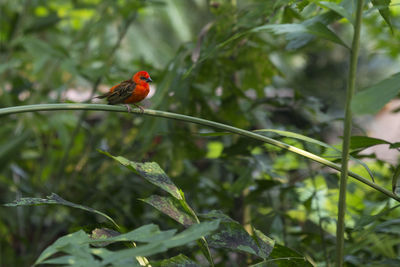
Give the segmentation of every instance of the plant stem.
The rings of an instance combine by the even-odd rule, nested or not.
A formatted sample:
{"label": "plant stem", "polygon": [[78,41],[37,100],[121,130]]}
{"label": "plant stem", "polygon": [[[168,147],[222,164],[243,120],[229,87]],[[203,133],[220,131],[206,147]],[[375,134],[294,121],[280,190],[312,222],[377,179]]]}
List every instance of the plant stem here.
{"label": "plant stem", "polygon": [[[147,115],[155,117],[159,117],[178,120],[202,125],[223,130],[232,133],[244,136],[252,139],[261,141],[295,153],[322,164],[338,171],[341,171],[341,166],[307,151],[301,149],[273,139],[256,133],[220,123],[200,118],[162,111],[147,109],[145,109],[143,113],[140,109],[134,108],[130,114],[134,114]],[[127,108],[120,106],[116,106],[101,104],[89,104],[83,103],[75,104],[63,103],[61,104],[43,104],[20,106],[5,108],[0,109],[0,116],[26,112],[46,111],[63,110],[92,110],[118,112],[127,112]],[[400,202],[400,197],[394,194],[390,191],[353,172],[348,171],[348,175],[365,184],[386,195],[387,196]]]}
{"label": "plant stem", "polygon": [[356,14],[356,18],[354,26],[354,31],[350,57],[350,65],[349,69],[347,90],[345,112],[345,119],[343,135],[341,170],[340,187],[339,195],[338,214],[336,240],[336,266],[339,267],[343,266],[344,250],[344,238],[345,222],[346,200],[347,182],[348,174],[348,166],[350,142],[352,121],[351,103],[355,90],[356,74],[359,49],[359,43],[361,26],[362,12],[364,0],[357,0]]}

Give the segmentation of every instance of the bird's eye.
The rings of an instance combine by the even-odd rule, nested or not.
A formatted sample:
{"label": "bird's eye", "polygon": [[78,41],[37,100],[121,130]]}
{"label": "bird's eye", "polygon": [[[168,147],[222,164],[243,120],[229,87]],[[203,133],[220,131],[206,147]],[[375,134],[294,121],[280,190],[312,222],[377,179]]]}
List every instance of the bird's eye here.
{"label": "bird's eye", "polygon": [[142,76],[139,78],[142,80],[146,80],[146,78]]}

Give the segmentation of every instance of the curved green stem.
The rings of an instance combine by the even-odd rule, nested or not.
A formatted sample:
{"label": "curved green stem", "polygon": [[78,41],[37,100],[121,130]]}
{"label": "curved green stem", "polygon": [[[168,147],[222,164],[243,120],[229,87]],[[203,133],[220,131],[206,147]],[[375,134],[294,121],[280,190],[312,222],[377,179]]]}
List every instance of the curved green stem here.
{"label": "curved green stem", "polygon": [[344,252],[344,235],[345,223],[346,201],[348,172],[348,167],[350,144],[352,121],[351,103],[355,90],[357,66],[361,25],[362,12],[364,0],[357,0],[356,18],[354,26],[354,32],[351,50],[346,99],[345,114],[342,151],[341,172],[338,209],[338,216],[336,236],[336,266],[339,267],[343,266]]}
{"label": "curved green stem", "polygon": [[[157,110],[145,109],[143,114],[139,109],[132,109],[132,113],[178,120],[202,125],[226,131],[270,144],[295,153],[334,169],[341,172],[341,166],[309,152],[293,146],[256,133],[220,123],[199,118]],[[86,104],[82,103],[76,104],[66,104],[44,104],[20,106],[6,108],[0,109],[0,116],[26,112],[46,111],[63,110],[93,110],[100,111],[123,112],[127,112],[126,107],[100,104]],[[381,187],[360,175],[353,172],[349,172],[348,175],[386,195],[400,202],[400,197],[394,194],[390,191]]]}

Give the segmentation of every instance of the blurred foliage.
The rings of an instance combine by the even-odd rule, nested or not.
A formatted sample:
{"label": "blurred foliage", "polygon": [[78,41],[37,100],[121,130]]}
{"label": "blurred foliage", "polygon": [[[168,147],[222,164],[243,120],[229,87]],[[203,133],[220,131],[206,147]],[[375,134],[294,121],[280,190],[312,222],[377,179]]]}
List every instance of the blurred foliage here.
{"label": "blurred foliage", "polygon": [[[349,51],[344,47],[329,41],[337,37],[347,45],[351,42],[352,30],[348,14],[353,14],[353,1],[191,0],[67,0],[45,1],[16,0],[0,2],[0,107],[5,107],[40,103],[83,102],[130,76],[138,70],[147,70],[155,82],[152,88],[154,95],[144,102],[145,107],[200,117],[246,129],[276,129],[294,132],[325,141],[329,135],[338,136],[336,120],[342,117]],[[72,202],[99,210],[112,217],[125,232],[153,222],[165,230],[178,227],[175,221],[139,200],[161,191],[95,150],[102,149],[136,162],[155,161],[185,194],[186,199],[196,213],[208,213],[213,210],[220,210],[248,230],[252,228],[260,230],[276,242],[271,257],[287,257],[287,248],[294,249],[292,256],[304,257],[319,266],[332,266],[334,252],[338,189],[338,175],[287,151],[232,135],[211,135],[207,127],[157,118],[114,113],[89,112],[40,112],[1,117],[0,138],[0,203],[8,203],[23,197],[43,197],[53,192]],[[25,266],[33,264],[43,250],[60,237],[85,227],[89,231],[105,225],[111,227],[105,219],[83,211],[59,206],[0,208],[0,266]],[[359,183],[350,182],[348,196],[346,259],[348,266],[398,266],[400,254],[398,218],[400,214],[395,202]],[[395,0],[387,10],[387,1],[368,1],[364,9],[362,41],[358,87],[374,88],[396,71],[400,57],[400,10]],[[398,167],[368,154],[370,167],[378,184],[391,189],[393,172]],[[242,266],[258,261],[241,253],[230,253],[217,248],[212,253],[217,266]],[[182,250],[172,249],[157,255],[155,259],[161,260],[194,261],[205,262],[198,249],[188,246]],[[277,136],[319,155],[324,154],[325,148]],[[359,151],[370,144],[362,143],[352,155],[361,158]],[[353,166],[353,171],[368,176],[362,166]],[[376,99],[369,94],[362,103],[366,105]],[[398,91],[391,91],[391,97],[398,95]]]}

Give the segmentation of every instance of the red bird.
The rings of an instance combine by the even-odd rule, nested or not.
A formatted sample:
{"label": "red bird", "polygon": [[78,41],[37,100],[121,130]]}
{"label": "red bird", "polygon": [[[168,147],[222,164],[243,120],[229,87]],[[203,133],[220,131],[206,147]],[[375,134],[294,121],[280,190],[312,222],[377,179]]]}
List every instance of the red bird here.
{"label": "red bird", "polygon": [[110,105],[121,104],[125,104],[125,105],[130,113],[132,108],[127,104],[132,104],[139,108],[144,113],[144,108],[136,104],[146,98],[149,92],[149,82],[153,82],[149,74],[145,71],[139,71],[129,80],[124,81],[110,88],[109,92],[99,96],[95,97],[100,99],[107,98],[108,104]]}

